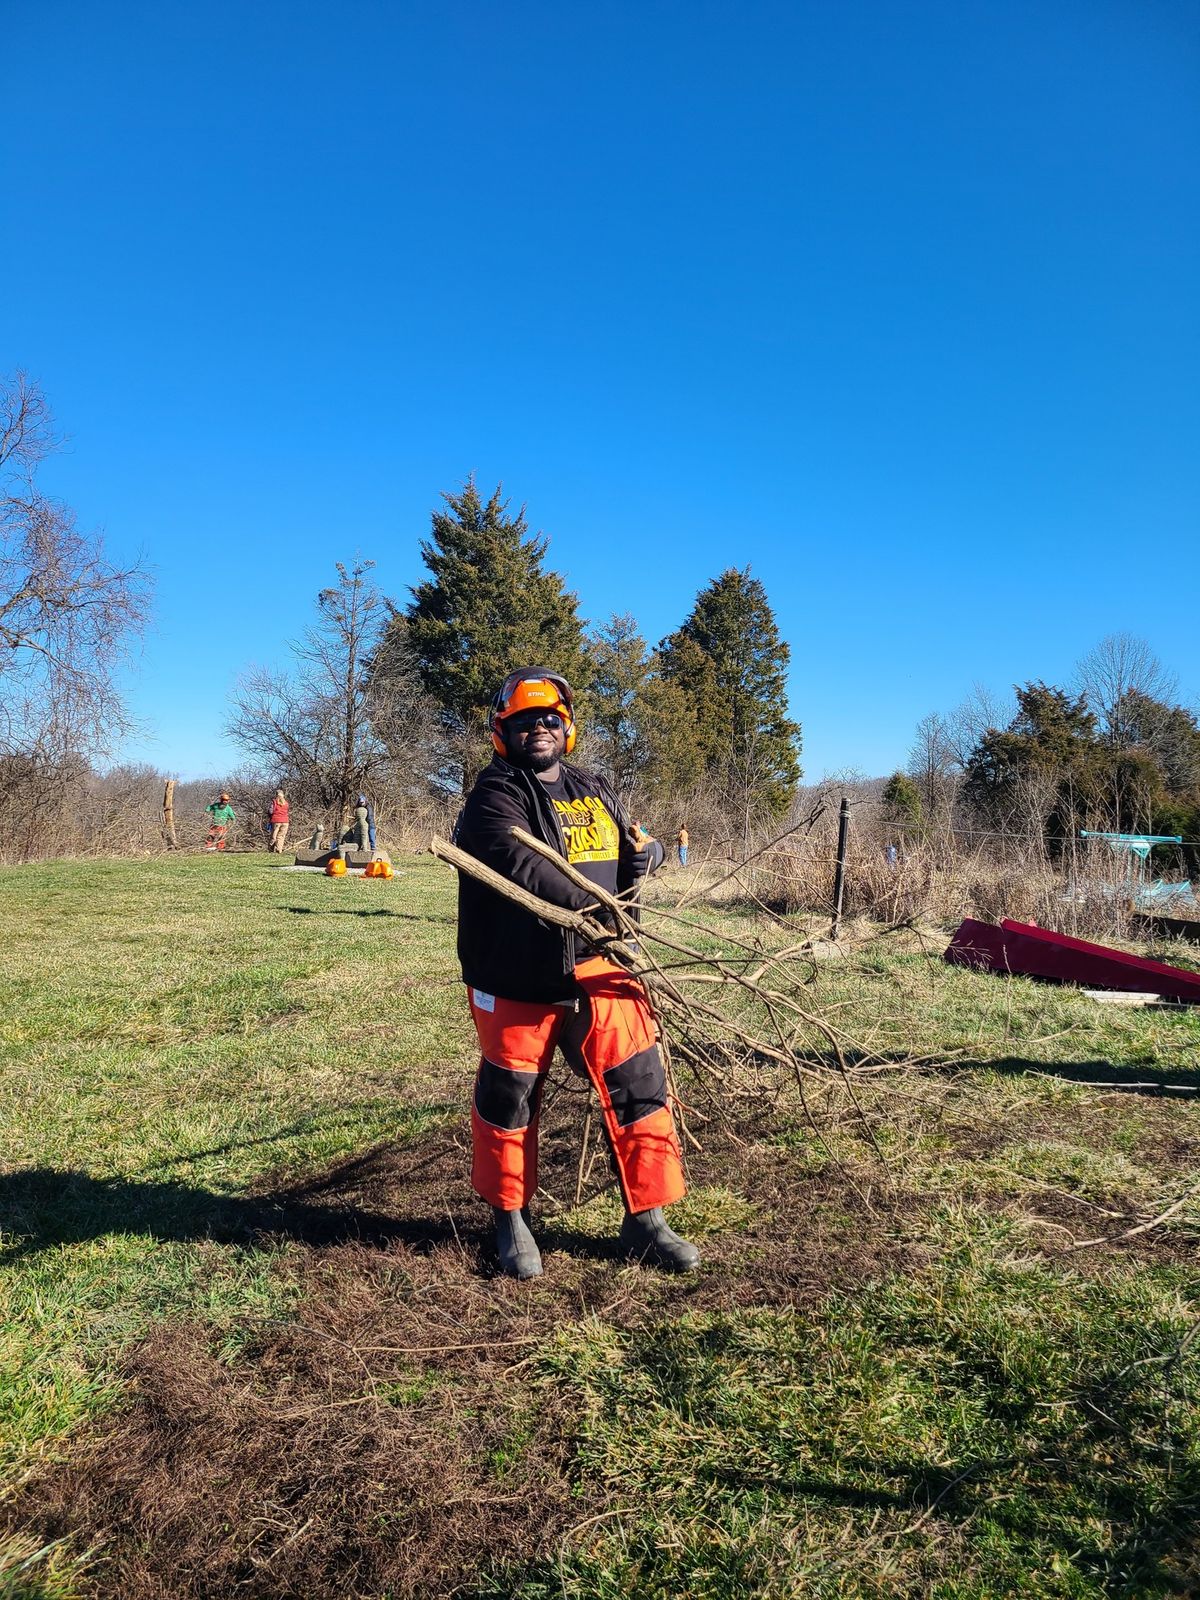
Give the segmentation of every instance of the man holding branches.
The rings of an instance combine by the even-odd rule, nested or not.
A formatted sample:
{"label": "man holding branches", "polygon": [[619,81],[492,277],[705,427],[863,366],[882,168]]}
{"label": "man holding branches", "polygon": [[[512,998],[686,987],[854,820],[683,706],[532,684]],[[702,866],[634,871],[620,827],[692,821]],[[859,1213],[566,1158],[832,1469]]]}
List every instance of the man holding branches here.
{"label": "man holding branches", "polygon": [[[570,930],[551,926],[465,873],[460,873],[458,952],[482,1051],[472,1105],[473,1187],[493,1208],[501,1270],[522,1280],[542,1273],[541,1257],[529,1226],[529,1205],[537,1186],[537,1127],[543,1081],[556,1046],[595,1087],[626,1210],[618,1241],[624,1254],[672,1271],[693,1271],[699,1264],[698,1251],[668,1227],[661,1208],[682,1197],[686,1187],[653,1016],[642,983]],[[603,777],[567,762],[577,735],[571,687],[558,673],[535,666],[510,673],[493,700],[489,722],[495,756],[473,786],[455,831],[456,845],[525,890],[572,911],[595,906],[596,900],[512,834],[516,827],[543,841],[600,889],[626,896],[663,863],[664,847],[632,823]]]}

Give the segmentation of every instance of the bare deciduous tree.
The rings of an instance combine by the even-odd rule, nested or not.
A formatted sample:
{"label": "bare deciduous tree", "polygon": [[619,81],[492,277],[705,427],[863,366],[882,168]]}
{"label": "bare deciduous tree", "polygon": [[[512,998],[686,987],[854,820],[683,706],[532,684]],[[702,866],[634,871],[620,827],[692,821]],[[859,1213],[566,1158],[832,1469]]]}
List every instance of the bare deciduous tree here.
{"label": "bare deciduous tree", "polygon": [[1131,695],[1136,694],[1164,702],[1171,700],[1177,690],[1177,680],[1161,663],[1146,641],[1126,632],[1108,635],[1081,659],[1076,668],[1077,684],[1114,748],[1122,749],[1137,742],[1136,732],[1125,712]]}
{"label": "bare deciduous tree", "polygon": [[82,533],[70,508],[40,491],[37,468],[60,445],[44,394],[23,372],[0,381],[0,806],[21,816],[15,830],[26,838],[25,853],[37,853],[39,839],[92,756],[109,753],[129,728],[128,714],[115,685],[115,671],[145,624],[149,605],[149,577],[139,565],[119,566],[108,560],[101,537]]}
{"label": "bare deciduous tree", "polygon": [[0,743],[9,753],[54,750],[93,753],[107,752],[129,724],[114,682],[114,670],[146,620],[149,594],[146,574],[136,565],[121,568],[107,560],[100,537],[79,532],[71,509],[40,492],[36,479],[38,465],[59,445],[44,395],[23,373],[0,383]]}
{"label": "bare deciduous tree", "polygon": [[952,750],[954,763],[961,773],[965,770],[975,749],[984,734],[993,729],[1001,730],[1009,725],[1015,710],[1011,697],[998,696],[981,684],[975,683],[969,695],[944,718],[945,736]]}
{"label": "bare deciduous tree", "polygon": [[947,811],[953,795],[956,753],[954,740],[945,719],[936,713],[930,713],[917,724],[913,744],[909,753],[907,771],[916,783],[920,792],[923,811],[927,820],[937,819]]}
{"label": "bare deciduous tree", "polygon": [[[330,816],[339,828],[345,828],[357,793],[366,792],[377,802],[385,792],[395,799],[425,776],[433,756],[426,747],[434,720],[419,687],[415,669],[402,659],[403,643],[394,626],[395,613],[367,576],[374,563],[361,561],[351,569],[337,563],[338,583],[317,595],[318,619],[290,648],[297,664],[289,672],[256,667],[245,672],[234,694],[228,732],[272,782],[283,783],[294,798]],[[374,672],[375,657],[388,626],[389,671],[385,676]]]}

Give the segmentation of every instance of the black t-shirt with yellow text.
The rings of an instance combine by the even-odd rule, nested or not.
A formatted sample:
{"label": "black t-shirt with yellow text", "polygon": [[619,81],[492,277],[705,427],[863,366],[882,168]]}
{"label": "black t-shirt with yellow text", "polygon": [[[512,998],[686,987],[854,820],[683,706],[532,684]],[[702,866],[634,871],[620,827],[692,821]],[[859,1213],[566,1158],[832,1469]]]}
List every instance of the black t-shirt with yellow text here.
{"label": "black t-shirt with yellow text", "polygon": [[[477,778],[456,825],[454,839],[461,848],[527,892],[571,910],[590,909],[588,890],[568,881],[549,861],[513,837],[518,828],[562,849],[577,871],[600,890],[625,898],[662,863],[664,852],[657,840],[636,851],[623,804],[603,776],[563,761],[558,781],[551,784],[496,757]],[[548,923],[466,873],[460,873],[458,951],[465,983],[484,992],[519,1001],[555,1004],[576,997],[574,970],[589,951],[579,934]]]}
{"label": "black t-shirt with yellow text", "polygon": [[594,784],[588,784],[578,772],[563,767],[557,783],[542,783],[557,815],[568,861],[583,875],[611,894],[618,893],[618,865],[621,842],[619,826]]}

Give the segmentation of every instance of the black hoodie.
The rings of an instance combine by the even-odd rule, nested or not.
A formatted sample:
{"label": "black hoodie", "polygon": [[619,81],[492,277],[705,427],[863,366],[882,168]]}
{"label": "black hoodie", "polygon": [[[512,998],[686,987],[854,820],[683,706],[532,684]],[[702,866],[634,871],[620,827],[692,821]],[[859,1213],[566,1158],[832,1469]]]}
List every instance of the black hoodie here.
{"label": "black hoodie", "polygon": [[[662,863],[664,851],[656,841],[644,852],[634,849],[631,820],[610,786],[600,775],[562,761],[560,783],[551,786],[497,756],[476,780],[455,828],[454,842],[518,886],[554,904],[578,910],[596,903],[586,891],[573,885],[549,862],[511,836],[514,825],[545,841],[610,891],[621,894]],[[574,998],[573,970],[591,951],[577,948],[574,933],[543,921],[467,875],[460,872],[458,951],[465,983],[486,993],[518,1001],[549,1003]],[[617,839],[612,842],[609,822],[616,827]]]}

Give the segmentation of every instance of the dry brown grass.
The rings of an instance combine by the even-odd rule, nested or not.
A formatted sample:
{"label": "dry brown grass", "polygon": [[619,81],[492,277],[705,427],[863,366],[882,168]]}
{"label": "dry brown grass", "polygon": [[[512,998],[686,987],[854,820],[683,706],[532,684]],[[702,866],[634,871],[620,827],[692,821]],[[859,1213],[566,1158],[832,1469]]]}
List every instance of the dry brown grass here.
{"label": "dry brown grass", "polygon": [[[842,914],[894,925],[918,921],[949,929],[968,916],[993,923],[1007,917],[1083,937],[1130,939],[1132,907],[1122,864],[1104,847],[1079,852],[1066,865],[1054,865],[1035,849],[958,849],[950,842],[920,841],[903,848],[892,866],[878,841],[852,833],[847,858]],[[778,913],[832,913],[834,842],[821,838],[790,848],[785,844],[771,850],[736,880],[743,891]]]}

